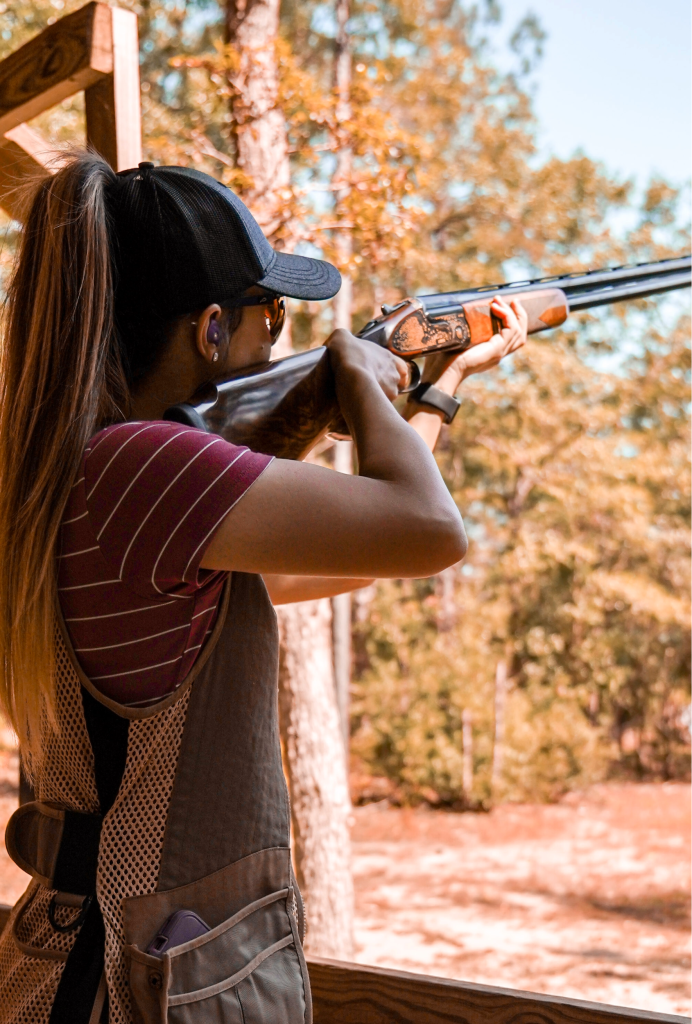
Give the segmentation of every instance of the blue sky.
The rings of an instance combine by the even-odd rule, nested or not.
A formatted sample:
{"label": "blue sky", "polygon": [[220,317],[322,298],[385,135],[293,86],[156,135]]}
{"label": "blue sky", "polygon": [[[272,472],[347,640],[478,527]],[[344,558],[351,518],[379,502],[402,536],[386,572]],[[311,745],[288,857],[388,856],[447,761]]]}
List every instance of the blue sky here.
{"label": "blue sky", "polygon": [[690,98],[691,13],[688,0],[499,0],[504,14],[502,36],[506,39],[527,10],[535,12],[548,36],[544,46],[544,56],[532,78],[543,151],[567,158],[579,147],[590,157],[604,161],[610,171],[625,177],[634,176],[641,187],[653,172],[681,185],[690,178],[691,103]]}

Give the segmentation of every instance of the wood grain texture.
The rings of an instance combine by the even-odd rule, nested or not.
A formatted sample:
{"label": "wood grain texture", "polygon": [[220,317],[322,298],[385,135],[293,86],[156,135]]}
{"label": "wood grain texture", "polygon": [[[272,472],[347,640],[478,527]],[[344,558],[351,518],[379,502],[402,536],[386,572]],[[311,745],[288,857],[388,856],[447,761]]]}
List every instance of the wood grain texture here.
{"label": "wood grain texture", "polygon": [[8,132],[4,137],[0,137],[0,206],[19,222],[23,219],[23,198],[21,186],[29,179],[48,172],[48,166],[54,153],[51,145],[39,132],[22,123]]}
{"label": "wood grain texture", "polygon": [[689,1018],[551,996],[547,996],[407,973],[311,958],[308,963],[314,1006],[314,1024],[631,1024],[635,1023],[681,1024]]}
{"label": "wood grain texture", "polygon": [[43,112],[81,89],[87,88],[113,71],[111,27],[111,9],[105,4],[93,2],[50,26],[0,63],[0,135]]}
{"label": "wood grain texture", "polygon": [[[547,288],[542,290],[513,293],[510,298],[521,302],[528,315],[527,332],[531,334],[558,326],[565,322],[569,312],[569,308],[565,292],[556,288]],[[472,346],[489,340],[501,325],[491,312],[490,306],[493,296],[487,298],[477,299],[462,305],[469,326]]]}
{"label": "wood grain texture", "polygon": [[[690,1018],[681,1016],[513,990],[315,958],[310,958],[308,964],[313,1000],[314,1024],[689,1024]],[[11,908],[0,904],[0,931],[5,927]]]}
{"label": "wood grain texture", "polygon": [[103,156],[116,171],[134,167],[142,160],[139,62],[137,18],[133,12],[118,8],[110,8],[112,34],[113,72],[85,90],[85,102],[87,143]]}

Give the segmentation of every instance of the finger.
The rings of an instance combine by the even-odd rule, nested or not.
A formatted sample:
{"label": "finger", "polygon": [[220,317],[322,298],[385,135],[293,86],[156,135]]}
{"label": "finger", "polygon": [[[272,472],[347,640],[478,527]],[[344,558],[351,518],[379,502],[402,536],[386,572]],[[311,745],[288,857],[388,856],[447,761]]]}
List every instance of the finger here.
{"label": "finger", "polygon": [[393,356],[393,361],[399,376],[399,389],[407,387],[411,378],[412,369],[411,364],[397,356]]}
{"label": "finger", "polygon": [[520,330],[520,328],[516,313],[512,307],[504,303],[502,305],[503,311],[503,318],[505,330],[509,330],[513,333]]}
{"label": "finger", "polygon": [[528,314],[524,306],[520,301],[515,299],[516,300],[512,300],[511,305],[516,315],[521,328],[525,331],[528,324]]}
{"label": "finger", "polygon": [[498,318],[502,320],[503,324],[507,326],[508,317],[512,315],[512,309],[502,300],[500,296],[495,296],[492,301],[490,306],[491,310]]}

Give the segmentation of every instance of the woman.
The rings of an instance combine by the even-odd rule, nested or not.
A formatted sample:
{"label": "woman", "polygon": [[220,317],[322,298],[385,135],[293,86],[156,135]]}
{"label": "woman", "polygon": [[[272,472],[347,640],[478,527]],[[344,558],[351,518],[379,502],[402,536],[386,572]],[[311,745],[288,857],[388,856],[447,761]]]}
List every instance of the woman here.
{"label": "woman", "polygon": [[[288,1021],[310,1020],[309,985],[301,948],[302,908],[290,865],[289,816],[276,724],[277,627],[270,603],[338,593],[362,585],[366,578],[429,575],[464,557],[464,526],[430,455],[442,416],[429,407],[409,407],[410,427],[390,405],[407,373],[404,363],[378,347],[337,330],[327,342],[340,405],[358,449],[359,476],[353,478],[237,448],[214,436],[161,420],[163,412],[217,375],[267,359],[281,323],[280,295],[323,300],[338,291],[339,274],[330,264],[273,251],[247,209],[231,191],[200,172],[146,165],[116,175],[99,157],[84,154],[35,189],[9,294],[0,397],[0,702],[19,736],[22,758],[37,797],[14,813],[6,841],[14,860],[34,876],[0,942],[0,1021]],[[490,342],[461,357],[429,360],[425,376],[451,395],[465,375],[494,364],[526,340],[526,316],[496,300],[493,308],[507,327]]]}

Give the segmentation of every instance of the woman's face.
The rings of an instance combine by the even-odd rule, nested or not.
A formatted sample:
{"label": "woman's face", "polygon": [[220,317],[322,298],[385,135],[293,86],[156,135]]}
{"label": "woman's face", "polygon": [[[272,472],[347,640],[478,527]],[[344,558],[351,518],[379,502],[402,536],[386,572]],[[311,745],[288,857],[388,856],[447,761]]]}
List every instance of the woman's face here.
{"label": "woman's face", "polygon": [[[230,339],[219,347],[219,361],[215,369],[221,372],[231,371],[255,364],[270,361],[272,340],[264,306],[247,306],[242,308],[242,318],[239,326]],[[260,295],[265,294],[264,290],[256,286],[248,290],[247,295]]]}

